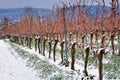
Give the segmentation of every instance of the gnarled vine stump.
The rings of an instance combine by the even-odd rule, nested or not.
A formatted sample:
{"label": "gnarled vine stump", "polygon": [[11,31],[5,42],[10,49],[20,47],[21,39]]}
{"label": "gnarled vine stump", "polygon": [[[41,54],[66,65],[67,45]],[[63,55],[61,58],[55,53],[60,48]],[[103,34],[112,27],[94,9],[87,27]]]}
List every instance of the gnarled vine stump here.
{"label": "gnarled vine stump", "polygon": [[102,72],[103,66],[102,59],[103,61],[103,55],[105,52],[105,50],[103,49],[101,49],[98,55],[99,65],[99,80],[103,80],[103,76]]}
{"label": "gnarled vine stump", "polygon": [[61,49],[60,54],[61,52],[61,63],[63,63],[63,52],[64,46],[64,42],[63,40],[60,44]]}
{"label": "gnarled vine stump", "polygon": [[72,45],[71,52],[71,69],[74,70],[75,70],[75,66],[74,68],[75,62],[75,45],[78,43],[74,42]]}
{"label": "gnarled vine stump", "polygon": [[56,46],[59,41],[60,40],[56,39],[55,42],[53,49],[53,57],[54,61],[56,61],[55,57],[56,51]]}
{"label": "gnarled vine stump", "polygon": [[87,68],[88,60],[89,52],[90,50],[88,46],[85,51],[86,55],[85,59],[85,63],[84,70],[85,76],[88,76]]}

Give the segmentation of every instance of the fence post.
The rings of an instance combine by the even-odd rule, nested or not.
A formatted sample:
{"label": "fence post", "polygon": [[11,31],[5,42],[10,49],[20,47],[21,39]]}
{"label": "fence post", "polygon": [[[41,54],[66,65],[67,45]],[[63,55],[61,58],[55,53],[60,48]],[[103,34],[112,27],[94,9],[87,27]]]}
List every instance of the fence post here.
{"label": "fence post", "polygon": [[59,40],[57,39],[55,39],[55,43],[53,49],[53,57],[54,61],[56,61],[55,57],[56,51],[56,46]]}
{"label": "fence post", "polygon": [[102,62],[103,58],[103,54],[105,53],[105,50],[102,48],[98,54],[99,66],[99,80],[103,80],[103,76],[102,72],[103,66]]}
{"label": "fence post", "polygon": [[64,43],[66,42],[62,41],[60,44],[61,48],[61,63],[63,63],[63,53]]}
{"label": "fence post", "polygon": [[74,70],[75,70],[74,66],[75,62],[75,47],[76,43],[75,41],[72,45],[71,52],[71,69]]}
{"label": "fence post", "polygon": [[87,67],[88,60],[89,52],[90,50],[88,46],[85,51],[86,55],[85,62],[84,70],[85,76],[88,76]]}

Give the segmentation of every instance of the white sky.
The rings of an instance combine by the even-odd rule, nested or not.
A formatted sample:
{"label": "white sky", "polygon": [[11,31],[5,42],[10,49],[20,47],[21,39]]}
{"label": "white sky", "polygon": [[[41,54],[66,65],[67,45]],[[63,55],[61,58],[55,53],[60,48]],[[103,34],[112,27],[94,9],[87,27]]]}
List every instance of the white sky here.
{"label": "white sky", "polygon": [[[78,1],[76,0],[0,0],[0,8],[23,8],[28,6],[38,8],[44,8],[51,9],[53,4],[57,4],[56,3],[58,4],[62,1],[66,2],[71,1]],[[107,5],[108,5],[111,0],[105,0]],[[89,1],[91,0],[87,0]],[[101,0],[97,0],[99,1]]]}

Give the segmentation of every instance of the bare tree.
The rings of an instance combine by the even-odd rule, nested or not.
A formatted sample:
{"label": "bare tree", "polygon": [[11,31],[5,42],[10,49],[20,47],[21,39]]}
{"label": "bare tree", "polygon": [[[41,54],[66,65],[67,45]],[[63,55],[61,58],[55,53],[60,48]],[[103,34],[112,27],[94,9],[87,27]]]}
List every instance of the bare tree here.
{"label": "bare tree", "polygon": [[31,44],[32,38],[33,33],[35,33],[35,29],[34,20],[36,17],[34,17],[38,14],[37,13],[34,9],[30,7],[26,7],[25,9],[24,7],[23,18],[25,18],[25,22],[27,29],[27,38],[26,36],[27,40],[27,43],[29,44],[27,44],[29,48],[31,48]]}

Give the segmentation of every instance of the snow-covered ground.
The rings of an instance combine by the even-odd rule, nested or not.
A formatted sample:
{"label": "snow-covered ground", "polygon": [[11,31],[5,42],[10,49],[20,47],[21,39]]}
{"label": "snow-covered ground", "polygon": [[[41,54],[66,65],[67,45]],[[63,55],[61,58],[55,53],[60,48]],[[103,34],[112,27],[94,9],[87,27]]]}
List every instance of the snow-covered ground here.
{"label": "snow-covered ground", "polygon": [[[37,51],[36,53],[34,48],[30,49],[29,48],[20,46],[21,45],[13,44],[15,45],[21,49],[25,51],[29,52],[29,54],[37,55],[37,57],[42,61],[40,62],[45,61],[44,63],[47,62],[47,65],[45,66],[50,66],[51,67],[50,70],[51,71],[49,75],[45,74],[48,78],[43,78],[45,77],[41,76],[43,80],[49,80],[54,79],[54,80],[58,79],[59,78],[61,80],[67,80],[65,79],[70,80],[81,80],[83,77],[84,79],[82,80],[87,80],[85,79],[90,78],[90,76],[94,76],[94,80],[98,80],[99,79],[98,70],[98,69],[93,66],[89,66],[88,69],[89,73],[87,74],[91,75],[87,77],[85,77],[83,73],[84,69],[84,62],[81,60],[76,60],[75,65],[75,71],[71,70],[69,65],[69,67],[66,67],[60,64],[61,61],[60,56],[59,54],[56,54],[56,62],[53,61],[53,55],[51,52],[51,59],[48,58],[48,53],[46,50],[45,53],[46,56],[44,56],[40,54],[39,55]],[[69,57],[70,64],[71,66],[71,60]],[[46,67],[47,70],[48,67]],[[42,74],[42,72],[39,73]],[[52,64],[52,68],[51,66]],[[46,72],[47,74],[47,71]],[[56,77],[57,75],[57,78]]]}
{"label": "snow-covered ground", "polygon": [[3,40],[0,40],[0,80],[41,80],[35,75],[37,74],[35,70],[26,66],[26,64],[25,60],[24,60],[20,58],[16,55],[13,55],[10,50],[10,46],[9,44],[4,42]]}
{"label": "snow-covered ground", "polygon": [[[46,50],[45,55],[47,56],[44,56],[35,51],[35,49],[34,48],[30,49],[26,47],[9,42],[9,40],[6,41],[8,42],[4,42],[3,40],[0,40],[0,80],[91,80],[91,79],[86,79],[89,77],[94,76],[94,79],[92,79],[93,80],[99,80],[98,69],[98,67],[90,65],[89,65],[87,69],[88,71],[89,76],[87,77],[85,77],[83,73],[84,67],[84,60],[76,59],[75,64],[75,71],[71,70],[70,67],[65,67],[65,66],[60,64],[61,61],[60,56],[59,54],[56,54],[56,62],[53,61],[53,54],[51,54],[51,59],[48,58],[48,53]],[[106,77],[103,74],[103,80],[109,80],[104,78]],[[105,63],[109,61],[104,59],[103,63]],[[71,62],[71,60],[69,57],[69,61]]]}
{"label": "snow-covered ground", "polygon": [[[2,40],[0,40],[0,60],[1,58],[0,62],[1,66],[0,64],[0,80],[42,80],[40,79],[45,80],[54,80],[58,79],[63,80],[80,80],[84,77],[83,70],[84,66],[83,62],[80,61],[76,61],[75,68],[76,66],[76,70],[74,71],[69,68],[71,67],[66,67],[58,64],[60,64],[60,57],[58,56],[56,56],[56,62],[53,61],[53,59],[49,59],[48,56],[48,54],[46,54],[46,57],[45,57],[40,54],[39,55],[37,51],[36,53],[33,47],[33,49],[29,49],[25,47],[20,46],[15,44],[13,45],[16,45],[16,50],[17,48],[17,47],[26,51],[30,53],[25,53],[28,54],[33,55],[37,55],[40,60],[35,62],[37,64],[33,64],[31,63],[29,64],[35,67],[28,67],[27,58],[26,60],[21,58],[18,54],[14,49],[13,47],[12,49],[10,44],[5,42]],[[98,75],[95,74],[98,73],[98,69],[89,67],[88,71],[90,72],[88,73],[95,75],[95,78],[93,79],[97,80],[98,79]],[[39,63],[40,65],[41,66],[45,66],[41,68],[41,67],[37,67],[34,65],[38,65]],[[37,70],[34,68],[38,68]],[[41,62],[44,61],[43,63]],[[93,71],[94,69],[94,73]],[[38,64],[37,63],[38,61]],[[44,72],[45,71],[47,72]]]}

